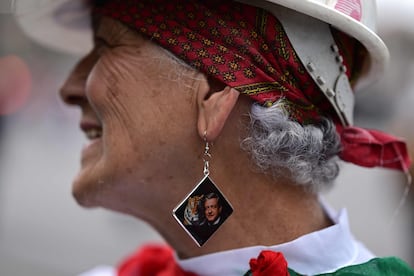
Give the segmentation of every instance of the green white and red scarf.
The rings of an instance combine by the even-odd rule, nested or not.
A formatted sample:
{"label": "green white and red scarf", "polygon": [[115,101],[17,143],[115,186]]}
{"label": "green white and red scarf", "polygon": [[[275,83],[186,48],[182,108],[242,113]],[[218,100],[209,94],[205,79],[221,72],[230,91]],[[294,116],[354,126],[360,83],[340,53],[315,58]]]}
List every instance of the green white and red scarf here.
{"label": "green white and red scarf", "polygon": [[[144,247],[126,259],[118,266],[117,275],[120,276],[198,276],[195,273],[182,270],[176,263],[173,250],[167,246],[149,245]],[[399,259],[394,257],[376,258],[362,264],[349,266],[341,268],[334,272],[315,275],[316,276],[410,276],[414,276],[414,272],[406,263]],[[242,276],[305,276],[289,268],[286,260],[281,252],[263,250],[257,258],[252,258],[249,263],[250,269]]]}

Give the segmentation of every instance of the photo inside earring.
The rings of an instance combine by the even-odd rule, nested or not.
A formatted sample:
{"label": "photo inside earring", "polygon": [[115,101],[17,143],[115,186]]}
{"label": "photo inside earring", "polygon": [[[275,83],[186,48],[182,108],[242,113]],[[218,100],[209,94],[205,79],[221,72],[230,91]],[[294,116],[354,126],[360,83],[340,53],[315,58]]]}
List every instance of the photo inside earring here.
{"label": "photo inside earring", "polygon": [[186,231],[195,242],[200,247],[211,237],[232,213],[233,209],[231,205],[208,175],[206,175],[173,211],[173,215],[182,228]]}

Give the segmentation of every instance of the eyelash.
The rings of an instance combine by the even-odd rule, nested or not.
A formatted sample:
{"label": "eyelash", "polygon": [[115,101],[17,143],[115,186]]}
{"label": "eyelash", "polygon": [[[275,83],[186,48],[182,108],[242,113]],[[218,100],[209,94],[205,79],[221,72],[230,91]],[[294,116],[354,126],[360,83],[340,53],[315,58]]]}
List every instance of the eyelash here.
{"label": "eyelash", "polygon": [[101,56],[107,49],[111,48],[109,44],[103,39],[99,37],[96,37],[94,41],[95,47],[95,51],[98,56]]}

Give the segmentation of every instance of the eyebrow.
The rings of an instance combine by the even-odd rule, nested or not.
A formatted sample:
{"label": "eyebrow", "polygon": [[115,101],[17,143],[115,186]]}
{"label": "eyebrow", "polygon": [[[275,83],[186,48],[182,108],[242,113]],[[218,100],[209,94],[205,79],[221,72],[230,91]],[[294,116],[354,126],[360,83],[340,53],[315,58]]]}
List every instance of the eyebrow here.
{"label": "eyebrow", "polygon": [[114,20],[111,25],[106,24],[104,31],[101,29],[103,29],[103,25],[102,21],[104,20],[104,17],[100,16],[95,16],[98,18],[94,18],[93,22],[94,30],[94,34],[93,36],[94,40],[100,40],[109,45],[110,44],[115,44],[119,41],[120,41],[123,36],[130,31],[130,29],[119,22],[118,22]]}

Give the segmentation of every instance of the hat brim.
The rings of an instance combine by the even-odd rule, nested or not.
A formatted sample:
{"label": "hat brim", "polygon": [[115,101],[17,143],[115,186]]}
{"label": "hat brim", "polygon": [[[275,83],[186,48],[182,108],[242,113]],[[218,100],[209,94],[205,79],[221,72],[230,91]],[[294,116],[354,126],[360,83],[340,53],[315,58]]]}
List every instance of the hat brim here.
{"label": "hat brim", "polygon": [[357,1],[361,4],[361,16],[358,20],[349,15],[342,12],[335,8],[338,1],[302,0],[237,0],[237,1],[263,8],[270,11],[276,4],[299,12],[310,16],[325,22],[355,38],[365,47],[369,55],[369,63],[364,75],[357,84],[357,89],[363,88],[379,79],[382,76],[389,61],[389,52],[387,47],[380,37],[375,33],[376,19],[376,6],[374,1],[370,0]]}
{"label": "hat brim", "polygon": [[[35,41],[50,48],[79,56],[87,53],[92,47],[92,34],[90,26],[90,15],[89,8],[85,1],[63,0],[45,0],[38,2],[34,0],[17,0],[15,9],[18,23],[26,34]],[[360,82],[356,85],[358,89],[375,81],[382,75],[389,60],[389,53],[385,44],[375,32],[375,16],[376,6],[373,0],[362,0],[362,17],[358,20],[334,8],[337,1],[329,1],[330,5],[326,4],[327,1],[319,2],[321,0],[238,0],[241,2],[270,10],[277,5],[292,9],[325,22],[355,38],[362,43],[369,53],[369,66]]]}
{"label": "hat brim", "polygon": [[46,47],[59,51],[79,56],[86,54],[92,47],[92,31],[90,25],[90,8],[86,1],[62,0],[45,0],[41,1],[31,0],[17,0],[13,8],[16,19],[19,25],[28,37],[40,44]]}

